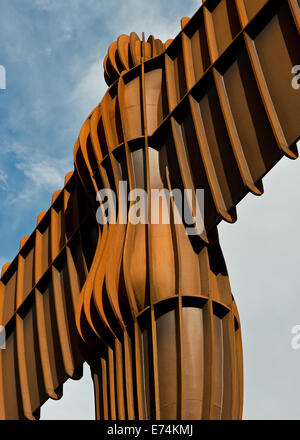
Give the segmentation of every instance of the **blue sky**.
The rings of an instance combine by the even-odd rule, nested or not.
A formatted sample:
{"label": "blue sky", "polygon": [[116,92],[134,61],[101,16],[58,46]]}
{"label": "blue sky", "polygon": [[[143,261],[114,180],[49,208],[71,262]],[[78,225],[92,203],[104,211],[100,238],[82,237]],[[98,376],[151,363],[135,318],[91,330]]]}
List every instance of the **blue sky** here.
{"label": "blue sky", "polygon": [[[0,90],[0,237],[0,266],[14,257],[18,250],[20,239],[34,230],[38,213],[48,209],[53,192],[62,186],[65,174],[73,169],[72,154],[74,143],[85,118],[101,99],[106,89],[103,77],[102,61],[109,45],[119,34],[132,32],[152,34],[164,40],[173,37],[180,30],[180,17],[192,15],[200,5],[201,1],[159,0],[128,0],[124,2],[113,0],[3,0],[0,19],[0,64],[6,68],[7,90]],[[284,159],[265,181],[265,195],[259,199],[249,195],[239,208],[239,222],[235,225],[221,225],[220,237],[226,259],[232,287],[241,314],[245,360],[245,418],[300,418],[300,405],[298,401],[300,390],[300,351],[290,349],[291,328],[300,322],[300,306],[299,255],[300,236],[298,226],[300,192],[294,189],[300,186],[299,163]],[[65,397],[59,402],[48,402],[42,410],[42,418],[93,418],[93,408],[91,383],[87,369],[85,378],[78,382],[69,381],[65,387]]]}

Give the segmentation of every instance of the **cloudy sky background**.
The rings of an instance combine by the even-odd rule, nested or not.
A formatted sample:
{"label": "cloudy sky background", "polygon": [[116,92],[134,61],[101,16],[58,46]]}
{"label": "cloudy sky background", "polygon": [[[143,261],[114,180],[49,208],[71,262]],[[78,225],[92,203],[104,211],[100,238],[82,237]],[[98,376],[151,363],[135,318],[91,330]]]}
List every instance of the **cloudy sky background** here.
{"label": "cloudy sky background", "polygon": [[[0,31],[0,65],[6,66],[7,90],[0,90],[0,237],[0,267],[16,255],[21,237],[31,233],[35,226],[37,215],[49,207],[52,193],[63,185],[64,175],[73,168],[72,153],[74,143],[85,118],[101,99],[106,89],[103,77],[102,62],[109,44],[121,34],[135,31],[141,35],[142,31],[165,40],[176,35],[179,30],[181,17],[192,15],[200,5],[200,0],[185,2],[178,0],[118,0],[1,0]],[[222,224],[218,230],[242,324],[245,382],[244,419],[300,419],[300,351],[291,348],[291,328],[300,323],[300,296],[299,257],[300,235],[298,223],[300,214],[300,162],[284,159],[264,180],[265,194],[260,198],[249,195],[238,207],[239,221],[234,225]],[[85,377],[79,382],[68,381],[64,388],[64,397],[58,402],[48,401],[42,409],[42,419],[94,419],[92,382],[85,367]]]}

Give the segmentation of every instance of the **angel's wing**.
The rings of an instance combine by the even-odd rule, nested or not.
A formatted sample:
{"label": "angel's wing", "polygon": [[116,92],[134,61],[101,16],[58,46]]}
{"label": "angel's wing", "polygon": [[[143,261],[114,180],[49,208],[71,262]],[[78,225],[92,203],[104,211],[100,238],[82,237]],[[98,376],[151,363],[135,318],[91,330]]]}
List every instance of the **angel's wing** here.
{"label": "angel's wing", "polygon": [[58,399],[62,394],[62,385],[68,378],[79,379],[82,375],[83,362],[88,358],[87,350],[80,339],[75,322],[75,309],[81,289],[84,284],[93,256],[98,237],[98,227],[76,172],[66,175],[64,188],[54,193],[51,206],[48,211],[39,215],[36,228],[30,237],[26,237],[21,241],[19,253],[11,263],[4,266],[0,283],[0,322],[6,329],[6,348],[0,351],[0,419],[38,419],[40,406],[49,398]]}

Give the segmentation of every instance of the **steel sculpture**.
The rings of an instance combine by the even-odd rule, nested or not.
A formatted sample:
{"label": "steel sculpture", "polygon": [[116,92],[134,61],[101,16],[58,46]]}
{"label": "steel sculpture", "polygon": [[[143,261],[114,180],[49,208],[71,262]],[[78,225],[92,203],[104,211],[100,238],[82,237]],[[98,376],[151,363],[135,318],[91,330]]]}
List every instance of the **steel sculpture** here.
{"label": "steel sculpture", "polygon": [[[135,34],[121,36],[110,47],[104,61],[105,78],[109,88],[99,106],[94,109],[84,123],[74,149],[75,171],[66,175],[64,188],[54,193],[50,210],[39,215],[36,228],[29,237],[22,238],[18,255],[3,268],[0,289],[0,322],[6,329],[6,350],[0,350],[0,419],[37,419],[42,404],[49,398],[58,399],[62,394],[62,385],[68,378],[80,379],[84,362],[89,362],[94,382],[96,419],[236,419],[242,416],[243,385],[241,333],[238,313],[231,291],[225,264],[218,240],[217,226],[221,221],[234,222],[236,218],[236,204],[250,192],[260,196],[263,192],[262,179],[283,156],[296,159],[299,136],[300,93],[291,86],[293,66],[300,64],[299,43],[300,15],[299,0],[206,0],[192,18],[182,19],[182,30],[175,39],[163,43],[151,36],[146,42]],[[99,224],[96,220],[98,205],[96,195],[101,188],[112,188],[118,195],[118,221],[122,209],[128,210],[133,202],[124,205],[118,190],[120,181],[128,182],[128,190],[142,188],[149,194],[151,189],[205,189],[205,230],[197,236],[187,236],[184,224],[132,224]],[[171,200],[171,212],[175,215],[176,206]]]}

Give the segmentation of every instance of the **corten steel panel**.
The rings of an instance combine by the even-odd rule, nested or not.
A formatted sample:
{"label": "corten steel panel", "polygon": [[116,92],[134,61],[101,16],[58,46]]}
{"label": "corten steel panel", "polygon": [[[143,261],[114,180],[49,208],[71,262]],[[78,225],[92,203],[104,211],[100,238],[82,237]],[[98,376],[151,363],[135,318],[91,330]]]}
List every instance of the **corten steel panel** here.
{"label": "corten steel panel", "polygon": [[[8,340],[7,345],[8,349],[1,350],[0,387],[1,392],[0,407],[1,418],[13,419],[26,417],[30,419],[39,417],[39,408],[49,397],[56,399],[62,396],[62,385],[69,376],[78,380],[82,375],[82,363],[88,359],[88,350],[84,347],[76,329],[75,318],[75,311],[89,265],[86,261],[93,253],[95,237],[89,238],[97,225],[87,206],[84,193],[75,173],[69,173],[66,177],[64,189],[54,195],[52,205],[48,212],[39,215],[37,227],[30,238],[22,239],[20,253],[12,263],[4,268],[1,281],[1,322],[6,326]],[[85,236],[85,243],[81,244],[82,236]]]}
{"label": "corten steel panel", "polygon": [[[0,351],[0,417],[4,419],[38,418],[40,406],[49,398],[61,398],[64,380],[81,378],[83,361],[90,362],[95,391],[96,419],[236,419],[242,416],[243,392],[242,352],[240,323],[218,237],[217,226],[221,220],[233,223],[236,219],[236,204],[250,192],[260,196],[263,192],[262,178],[284,155],[294,159],[298,153],[300,101],[298,92],[291,87],[292,67],[299,63],[299,45],[300,13],[298,0],[206,0],[193,17],[182,19],[182,30],[176,38],[163,43],[153,37],[141,41],[135,33],[120,36],[110,47],[104,61],[105,80],[110,87],[99,105],[91,113],[83,125],[74,148],[75,172],[67,174],[64,188],[54,194],[50,209],[39,216],[36,231],[21,241],[20,251],[14,261],[3,268],[0,284],[0,321],[7,329],[7,349]],[[119,181],[126,181],[129,190],[178,189],[205,189],[205,230],[198,236],[187,236],[184,224],[175,224],[176,205],[171,200],[171,224],[151,224],[136,224],[119,222],[122,210],[129,211],[119,194]],[[103,188],[111,188],[117,193],[118,224],[100,225],[96,222],[96,193]]]}

